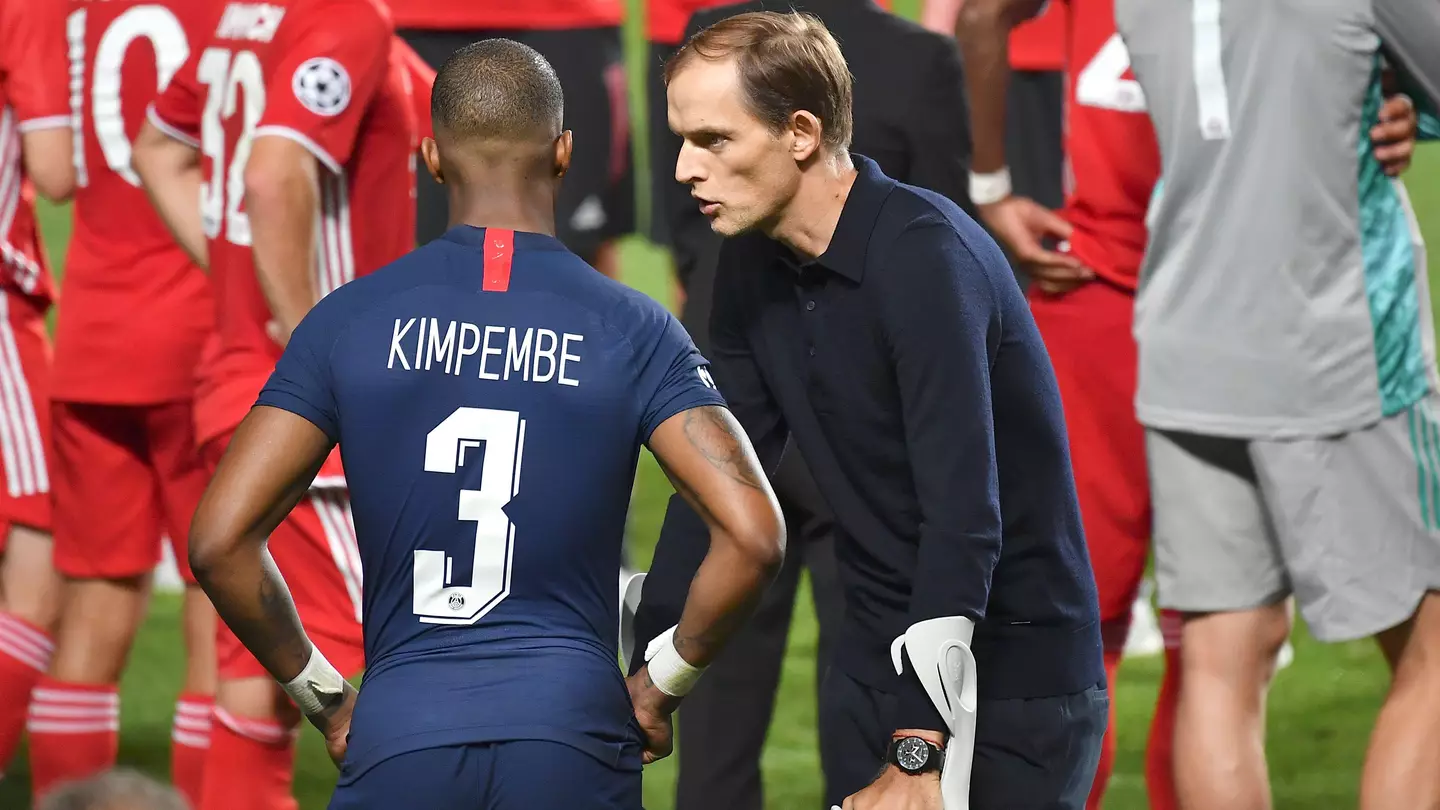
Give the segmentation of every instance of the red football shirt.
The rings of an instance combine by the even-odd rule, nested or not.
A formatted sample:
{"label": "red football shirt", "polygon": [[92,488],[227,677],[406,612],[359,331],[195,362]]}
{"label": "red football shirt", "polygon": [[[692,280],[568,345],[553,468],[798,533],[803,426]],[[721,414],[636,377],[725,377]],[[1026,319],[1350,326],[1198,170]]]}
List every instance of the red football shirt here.
{"label": "red football shirt", "polygon": [[1012,69],[1027,71],[1061,71],[1065,68],[1067,24],[1067,5],[1051,1],[1040,15],[1012,29],[1009,40],[1009,61]]}
{"label": "red football shirt", "polygon": [[1160,176],[1161,164],[1155,133],[1146,112],[1143,92],[1130,69],[1129,55],[1114,23],[1113,0],[1069,0],[1069,22],[1065,150],[1067,163],[1065,217],[1074,227],[1069,250],[1099,275],[1131,289],[1135,287],[1147,239],[1145,217],[1153,189]]}
{"label": "red football shirt", "polygon": [[67,27],[78,131],[73,231],[66,259],[63,292],[65,299],[56,328],[52,396],[59,400],[124,404],[158,403],[191,398],[199,352],[213,324],[214,310],[206,278],[181,250],[151,206],[130,163],[132,139],[142,126],[147,103],[170,82],[214,19],[210,4],[179,0],[70,0]]}
{"label": "red football shirt", "polygon": [[228,2],[214,31],[195,45],[189,60],[152,107],[152,118],[177,137],[196,139],[202,154],[202,220],[206,229],[211,278],[216,298],[216,339],[201,362],[197,407],[197,441],[202,443],[229,434],[249,410],[282,351],[265,333],[271,314],[254,273],[248,215],[244,209],[243,172],[254,137],[287,137],[306,147],[321,165],[315,287],[320,296],[401,256],[414,246],[414,162],[416,123],[407,70],[392,47],[393,31],[387,13],[372,0],[269,0],[265,3]]}
{"label": "red football shirt", "polygon": [[624,3],[620,0],[397,0],[391,4],[396,27],[404,29],[453,30],[459,31],[569,29],[612,27],[620,26],[624,17]]}
{"label": "red football shirt", "polygon": [[0,272],[0,284],[30,298],[42,312],[53,298],[53,289],[40,239],[34,207],[35,191],[25,176],[21,153],[23,132],[72,126],[64,36],[64,6],[56,0],[0,0]]}

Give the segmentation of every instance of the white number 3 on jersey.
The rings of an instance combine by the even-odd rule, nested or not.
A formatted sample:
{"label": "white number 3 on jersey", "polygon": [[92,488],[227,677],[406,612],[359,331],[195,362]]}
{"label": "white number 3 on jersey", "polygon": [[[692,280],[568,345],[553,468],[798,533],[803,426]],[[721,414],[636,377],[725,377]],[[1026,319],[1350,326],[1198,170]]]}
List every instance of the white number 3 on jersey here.
{"label": "white number 3 on jersey", "polygon": [[503,509],[519,491],[520,460],[523,454],[525,423],[515,411],[460,407],[426,435],[425,472],[453,474],[482,453],[480,490],[459,489],[458,520],[476,523],[471,583],[466,586],[453,585],[453,559],[448,551],[422,549],[414,552],[413,587],[413,611],[422,623],[471,626],[509,595],[514,543],[514,526]]}

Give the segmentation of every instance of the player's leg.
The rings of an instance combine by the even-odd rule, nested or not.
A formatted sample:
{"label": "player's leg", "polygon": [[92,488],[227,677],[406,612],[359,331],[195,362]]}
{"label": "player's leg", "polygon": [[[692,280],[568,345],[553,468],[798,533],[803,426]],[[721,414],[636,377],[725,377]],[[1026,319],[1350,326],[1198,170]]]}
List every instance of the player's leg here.
{"label": "player's leg", "polygon": [[1115,686],[1149,549],[1151,519],[1143,430],[1134,416],[1137,356],[1132,334],[1133,297],[1128,291],[1098,280],[1061,295],[1050,295],[1032,287],[1029,297],[1034,317],[1051,357],[1063,403],[1072,462],[1087,544],[1099,593],[1106,675],[1111,687],[1110,719],[1102,745],[1101,756],[1087,807],[1100,808],[1113,766],[1115,746]]}
{"label": "player's leg", "polygon": [[[487,806],[487,797],[496,768],[496,744],[437,747],[408,752],[384,759],[361,773],[355,773],[349,768],[343,769],[328,810],[390,810],[394,808],[442,808],[446,810],[479,810]],[[568,781],[574,777],[564,769],[562,761],[514,776],[537,781]],[[536,809],[551,807],[570,809],[570,804],[533,804],[516,806]],[[573,805],[578,810],[582,810],[587,805]],[[640,807],[637,799],[634,810]]]}
{"label": "player's leg", "polygon": [[113,766],[118,748],[119,683],[135,635],[147,608],[151,575],[160,558],[161,525],[153,475],[148,463],[143,408],[58,402],[52,406],[54,442],[55,565],[66,580],[64,607],[57,631],[55,656],[30,711],[32,784],[37,797],[59,782],[87,777]]}
{"label": "player's leg", "polygon": [[210,477],[195,442],[193,408],[189,400],[148,407],[145,414],[151,466],[157,482],[164,523],[185,589],[182,618],[186,660],[185,680],[176,703],[172,733],[171,780],[192,805],[198,802],[209,743],[216,675],[216,614],[206,595],[196,583],[188,565],[188,541],[190,522]]}
{"label": "player's leg", "polygon": [[1145,752],[1145,778],[1150,810],[1179,810],[1180,806],[1175,781],[1174,748],[1175,723],[1180,697],[1182,667],[1180,655],[1183,619],[1179,612],[1171,610],[1160,610],[1159,617],[1164,659],[1162,679]]}
{"label": "player's leg", "polygon": [[1295,586],[1297,604],[1312,634],[1321,641],[1345,641],[1376,634],[1394,677],[1371,738],[1361,790],[1361,807],[1368,810],[1397,807],[1435,807],[1440,804],[1440,669],[1440,563],[1440,454],[1440,421],[1428,399],[1400,414],[1338,438],[1258,443],[1257,468],[1273,497],[1269,498]]}
{"label": "player's leg", "polygon": [[1182,680],[1174,733],[1175,779],[1181,806],[1189,810],[1263,810],[1269,807],[1268,775],[1264,755],[1265,697],[1275,658],[1290,630],[1285,600],[1290,586],[1246,442],[1165,432],[1147,431],[1146,442],[1154,508],[1155,563],[1160,607],[1184,612],[1180,658]]}
{"label": "player's leg", "polygon": [[61,583],[54,569],[51,533],[51,448],[49,398],[49,351],[42,314],[25,300],[7,293],[0,293],[0,468],[0,526],[5,527],[4,556],[0,558],[0,575],[6,600],[0,612],[0,771],[8,765],[21,738],[32,691],[50,665],[54,645],[52,636],[60,605]]}
{"label": "player's leg", "polygon": [[897,698],[860,683],[839,668],[832,665],[820,686],[817,709],[821,764],[824,775],[824,807],[840,806],[846,798],[872,782],[883,766],[885,759],[885,745],[895,728],[891,720],[897,705]]}
{"label": "player's leg", "polygon": [[487,810],[530,810],[534,808],[565,808],[569,810],[641,810],[641,774],[638,755],[628,767],[613,767],[576,748],[556,742],[520,740],[494,744],[487,800],[480,806]]}

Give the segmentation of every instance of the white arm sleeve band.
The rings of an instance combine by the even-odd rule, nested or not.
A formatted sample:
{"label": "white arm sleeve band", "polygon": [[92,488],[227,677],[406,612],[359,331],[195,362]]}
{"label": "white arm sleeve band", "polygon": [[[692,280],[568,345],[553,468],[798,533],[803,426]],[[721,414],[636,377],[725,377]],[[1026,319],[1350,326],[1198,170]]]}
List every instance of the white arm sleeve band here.
{"label": "white arm sleeve band", "polygon": [[669,629],[652,641],[646,651],[647,667],[650,679],[662,692],[673,697],[683,697],[691,691],[705,669],[693,666],[680,656],[674,645],[674,635],[678,626]]}
{"label": "white arm sleeve band", "polygon": [[320,713],[327,704],[334,696],[343,694],[346,680],[324,657],[317,648],[312,648],[312,655],[301,673],[288,683],[283,684],[283,688],[305,715],[310,716]]}

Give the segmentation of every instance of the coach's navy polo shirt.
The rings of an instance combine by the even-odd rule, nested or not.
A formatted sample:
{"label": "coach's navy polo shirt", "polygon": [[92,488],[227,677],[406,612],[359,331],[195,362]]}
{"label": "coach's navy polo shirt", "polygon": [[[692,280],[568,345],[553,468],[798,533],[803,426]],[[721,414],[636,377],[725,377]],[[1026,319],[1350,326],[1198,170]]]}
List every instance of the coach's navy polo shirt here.
{"label": "coach's navy polo shirt", "polygon": [[1105,682],[1095,582],[1089,566],[1057,385],[1047,352],[1009,265],[994,241],[949,198],[891,180],[868,158],[853,156],[858,172],[828,249],[816,261],[800,261],[782,244],[756,233],[727,241],[721,253],[711,325],[713,376],[771,472],[791,434],[836,517],[837,554],[848,607],[834,663],[863,684],[902,695],[897,727],[944,728],[913,674],[897,680],[889,653],[891,642],[916,621],[957,614],[978,621],[973,646],[979,669],[978,692],[983,699],[1032,698],[1077,692]]}

